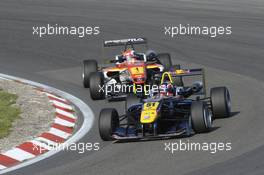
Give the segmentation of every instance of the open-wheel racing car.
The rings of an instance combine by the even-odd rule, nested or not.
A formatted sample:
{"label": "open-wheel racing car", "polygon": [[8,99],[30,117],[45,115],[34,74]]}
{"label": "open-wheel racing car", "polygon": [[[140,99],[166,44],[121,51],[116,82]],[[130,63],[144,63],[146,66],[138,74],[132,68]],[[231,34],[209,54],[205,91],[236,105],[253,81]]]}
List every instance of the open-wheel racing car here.
{"label": "open-wheel racing car", "polygon": [[[190,136],[196,133],[201,133],[210,131],[212,127],[212,123],[213,119],[224,117],[229,117],[231,109],[230,95],[228,89],[225,87],[215,87],[210,89],[210,97],[206,97],[206,91],[204,73],[204,69],[186,69],[184,70],[177,70],[173,72],[166,72],[155,78],[161,78],[161,84],[158,92],[154,92],[152,97],[145,99],[139,99],[135,96],[129,95],[127,97],[125,114],[120,116],[119,115],[116,109],[110,108],[102,109],[99,118],[99,132],[102,139],[106,141],[113,140],[121,141],[142,140],[147,140],[165,138],[169,138],[179,136]],[[199,75],[202,77],[202,81],[192,82],[190,86],[175,86],[172,82],[174,77],[196,76]]]}
{"label": "open-wheel racing car", "polygon": [[[131,38],[133,39],[114,40],[104,41],[104,47],[119,46],[124,46],[124,50],[120,55],[116,55],[114,59],[109,62],[114,65],[99,68],[98,64],[96,60],[84,60],[83,75],[83,84],[85,88],[90,88],[90,95],[93,100],[99,100],[107,98],[109,100],[116,100],[125,99],[127,94],[132,92],[136,93],[140,97],[144,96],[144,85],[152,83],[153,76],[171,68],[180,69],[180,65],[172,65],[170,54],[166,53],[162,53],[158,54],[156,52],[151,50],[147,50],[146,53],[140,53],[135,51],[134,45],[141,44],[147,45],[147,40],[144,38]],[[140,87],[141,91],[136,91],[137,87]],[[180,80],[178,83],[179,84],[183,83]]]}

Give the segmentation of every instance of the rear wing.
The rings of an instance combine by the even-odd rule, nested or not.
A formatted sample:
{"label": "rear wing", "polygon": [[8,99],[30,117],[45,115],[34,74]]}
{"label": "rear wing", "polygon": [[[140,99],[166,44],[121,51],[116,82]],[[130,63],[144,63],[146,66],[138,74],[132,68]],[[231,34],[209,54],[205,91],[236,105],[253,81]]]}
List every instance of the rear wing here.
{"label": "rear wing", "polygon": [[173,71],[171,71],[167,72],[171,74],[171,76],[176,77],[191,76],[195,76],[199,75],[204,76],[204,69],[202,68],[198,68],[194,69],[181,69]]}
{"label": "rear wing", "polygon": [[131,38],[127,39],[113,40],[108,40],[104,41],[103,45],[104,47],[119,46],[125,46],[129,44],[147,44],[147,39],[145,38]]}
{"label": "rear wing", "polygon": [[196,76],[200,76],[202,77],[202,81],[203,87],[202,94],[206,96],[206,87],[205,76],[205,72],[203,68],[199,68],[195,69],[182,69],[171,71],[165,72],[161,74],[157,74],[155,75],[155,79],[159,81],[161,83],[163,83],[164,79],[166,78],[170,79],[168,80],[173,83],[173,81],[172,77],[179,77]]}

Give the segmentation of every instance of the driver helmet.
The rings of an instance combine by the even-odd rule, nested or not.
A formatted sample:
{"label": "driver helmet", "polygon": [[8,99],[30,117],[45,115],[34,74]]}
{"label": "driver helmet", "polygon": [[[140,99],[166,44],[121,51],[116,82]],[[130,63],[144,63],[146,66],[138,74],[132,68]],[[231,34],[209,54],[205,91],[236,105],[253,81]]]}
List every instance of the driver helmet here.
{"label": "driver helmet", "polygon": [[124,56],[122,57],[134,57],[135,55],[135,51],[131,49],[127,49],[129,50],[124,51],[122,55]]}
{"label": "driver helmet", "polygon": [[160,87],[160,96],[164,96],[169,97],[174,96],[175,93],[173,85],[169,82],[165,82],[161,84]]}
{"label": "driver helmet", "polygon": [[127,49],[129,50],[124,51],[122,55],[123,55],[124,59],[129,62],[135,62],[136,61],[135,56],[135,51],[131,49]]}

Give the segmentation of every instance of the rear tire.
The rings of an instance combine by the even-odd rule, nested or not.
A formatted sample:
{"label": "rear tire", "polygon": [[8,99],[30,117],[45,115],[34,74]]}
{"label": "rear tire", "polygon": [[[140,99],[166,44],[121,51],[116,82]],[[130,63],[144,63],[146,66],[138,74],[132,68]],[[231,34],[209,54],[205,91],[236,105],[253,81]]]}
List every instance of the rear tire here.
{"label": "rear tire", "polygon": [[90,95],[93,100],[100,100],[105,99],[105,88],[101,89],[101,87],[104,87],[104,77],[102,73],[100,72],[92,72],[90,75],[90,81],[89,79],[90,83],[89,82],[90,86]]}
{"label": "rear tire", "polygon": [[164,70],[167,71],[171,68],[172,64],[172,63],[171,59],[170,54],[166,53],[161,53],[157,55],[157,57],[160,63],[164,66]]}
{"label": "rear tire", "polygon": [[211,100],[212,110],[214,118],[228,117],[230,116],[231,108],[231,100],[229,92],[227,88],[225,87],[215,87],[210,90],[210,94]]}
{"label": "rear tire", "polygon": [[205,103],[200,101],[196,101],[198,102],[193,102],[191,106],[191,116],[193,128],[196,133],[202,133],[210,131],[211,127],[212,127],[212,123],[211,114],[210,114],[208,109]]}
{"label": "rear tire", "polygon": [[118,113],[115,109],[111,108],[105,108],[107,109],[102,109],[99,116],[99,128],[100,138],[101,136],[102,140],[107,141],[113,140],[112,135],[115,130],[119,127],[119,117]]}
{"label": "rear tire", "polygon": [[83,84],[84,88],[89,88],[90,86],[89,81],[90,83],[90,74],[93,72],[97,72],[98,68],[98,66],[97,61],[93,60],[84,60],[83,63],[83,76],[82,74],[83,80]]}

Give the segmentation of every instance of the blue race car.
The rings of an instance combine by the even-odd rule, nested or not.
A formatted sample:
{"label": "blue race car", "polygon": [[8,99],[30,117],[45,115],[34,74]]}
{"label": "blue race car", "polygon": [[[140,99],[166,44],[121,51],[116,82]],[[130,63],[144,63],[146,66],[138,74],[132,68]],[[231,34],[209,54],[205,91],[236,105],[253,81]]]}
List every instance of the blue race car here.
{"label": "blue race car", "polygon": [[[117,110],[112,108],[103,109],[100,114],[99,121],[99,130],[101,138],[106,141],[111,140],[125,141],[138,140],[147,140],[165,138],[169,138],[179,136],[189,136],[195,133],[209,132],[212,127],[212,122],[214,118],[227,117],[230,115],[231,108],[230,95],[228,89],[225,87],[221,87],[211,88],[210,97],[206,97],[204,75],[203,69],[191,69],[187,70],[178,70],[171,72],[165,72],[159,77],[155,77],[162,80],[158,92],[153,92],[152,96],[146,99],[139,99],[133,95],[128,95],[126,102],[126,113],[119,117]],[[194,83],[190,86],[182,87],[175,86],[173,83],[173,77],[195,76],[196,75],[202,75],[203,81]],[[205,95],[202,98],[201,95]]]}

